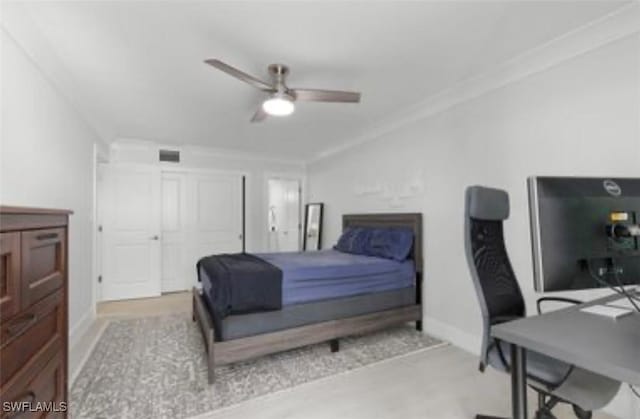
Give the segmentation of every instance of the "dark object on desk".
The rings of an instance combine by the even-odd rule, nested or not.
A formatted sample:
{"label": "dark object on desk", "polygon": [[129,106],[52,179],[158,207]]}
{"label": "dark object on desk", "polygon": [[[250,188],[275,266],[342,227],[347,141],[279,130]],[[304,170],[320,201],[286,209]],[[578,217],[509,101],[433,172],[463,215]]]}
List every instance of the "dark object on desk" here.
{"label": "dark object on desk", "polygon": [[[484,371],[487,365],[506,372],[520,368],[518,376],[522,377],[526,374],[529,384],[538,394],[539,407],[535,418],[554,418],[551,410],[559,401],[572,404],[577,417],[581,419],[591,418],[591,410],[603,407],[615,396],[620,384],[607,378],[575,367],[539,353],[524,350],[491,337],[491,328],[495,325],[525,317],[526,313],[524,300],[506,251],[503,234],[503,221],[509,217],[509,198],[505,191],[473,185],[466,190],[465,221],[465,244],[467,259],[481,308],[483,319],[483,340],[481,352],[480,370]],[[526,391],[515,393],[512,401],[515,418],[526,417]],[[571,303],[580,303],[569,299],[546,297],[539,300],[538,309],[542,301],[557,301]]]}
{"label": "dark object on desk", "polygon": [[640,178],[592,178],[570,177],[529,177],[528,182],[529,202],[535,289],[540,292],[572,290],[640,284]]}

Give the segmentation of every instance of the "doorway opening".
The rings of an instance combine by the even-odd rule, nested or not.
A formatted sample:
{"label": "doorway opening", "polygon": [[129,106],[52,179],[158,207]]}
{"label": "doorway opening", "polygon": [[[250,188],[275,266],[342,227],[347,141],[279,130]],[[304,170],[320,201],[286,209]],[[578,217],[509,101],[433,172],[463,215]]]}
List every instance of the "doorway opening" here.
{"label": "doorway opening", "polygon": [[270,178],[267,185],[268,191],[268,212],[267,216],[268,242],[268,252],[274,252],[300,251],[301,247],[301,181],[298,179]]}

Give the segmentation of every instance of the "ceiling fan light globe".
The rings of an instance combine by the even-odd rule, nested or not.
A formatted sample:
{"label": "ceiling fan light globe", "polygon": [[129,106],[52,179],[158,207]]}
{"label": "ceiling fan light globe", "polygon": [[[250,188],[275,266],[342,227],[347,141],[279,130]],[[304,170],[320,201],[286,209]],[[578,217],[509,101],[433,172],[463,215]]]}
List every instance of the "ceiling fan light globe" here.
{"label": "ceiling fan light globe", "polygon": [[264,101],[262,105],[262,109],[268,114],[272,116],[286,116],[290,115],[294,112],[295,106],[292,101],[285,97],[273,97]]}

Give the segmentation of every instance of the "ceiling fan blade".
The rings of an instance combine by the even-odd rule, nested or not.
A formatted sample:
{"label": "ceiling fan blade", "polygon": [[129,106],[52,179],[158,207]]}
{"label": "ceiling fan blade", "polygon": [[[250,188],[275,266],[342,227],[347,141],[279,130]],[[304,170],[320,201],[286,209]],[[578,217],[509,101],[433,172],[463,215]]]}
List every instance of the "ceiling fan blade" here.
{"label": "ceiling fan blade", "polygon": [[311,89],[292,89],[291,92],[297,101],[331,102],[356,103],[360,102],[361,93],[357,92],[339,91]]}
{"label": "ceiling fan blade", "polygon": [[264,91],[268,91],[270,92],[275,91],[274,87],[270,84],[241,71],[219,60],[215,59],[208,59],[204,61],[204,62],[230,75],[255,87]]}
{"label": "ceiling fan blade", "polygon": [[263,109],[261,104],[260,106],[257,110],[253,116],[251,120],[252,123],[257,122],[261,122],[266,119],[268,115]]}

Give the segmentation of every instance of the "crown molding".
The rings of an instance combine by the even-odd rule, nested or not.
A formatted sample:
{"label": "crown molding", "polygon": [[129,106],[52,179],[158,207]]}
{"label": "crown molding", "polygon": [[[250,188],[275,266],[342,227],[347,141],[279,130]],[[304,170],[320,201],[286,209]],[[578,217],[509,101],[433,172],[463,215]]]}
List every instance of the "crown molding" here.
{"label": "crown molding", "polygon": [[343,144],[320,153],[308,161],[308,165],[341,153],[365,143],[379,138],[412,123],[441,113],[457,105],[470,101],[487,93],[549,69],[562,63],[621,39],[640,33],[640,1],[635,1],[617,9],[612,12],[521,54],[505,62],[490,72],[468,79],[450,88],[429,97],[423,101],[395,113],[361,135],[350,140],[346,138]]}

